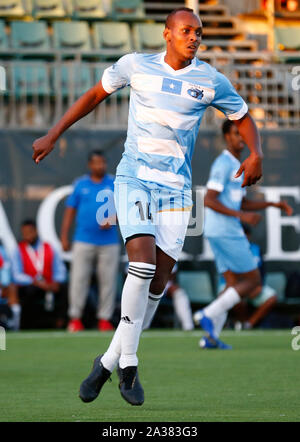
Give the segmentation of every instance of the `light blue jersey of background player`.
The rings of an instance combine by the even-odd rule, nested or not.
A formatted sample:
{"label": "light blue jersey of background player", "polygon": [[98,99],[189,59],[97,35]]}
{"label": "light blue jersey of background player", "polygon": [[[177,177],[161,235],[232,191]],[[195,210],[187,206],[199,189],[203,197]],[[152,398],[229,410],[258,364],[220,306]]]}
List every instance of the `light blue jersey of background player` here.
{"label": "light blue jersey of background player", "polygon": [[[217,268],[219,273],[223,273],[229,270],[237,273],[241,273],[251,271],[257,267],[257,263],[250,250],[250,246],[245,234],[239,218],[234,216],[229,216],[218,212],[206,206],[205,213],[204,235],[208,238],[211,247],[215,256]],[[224,206],[237,211],[241,210],[242,201],[247,192],[241,186],[243,179],[243,175],[238,178],[233,178],[240,166],[239,160],[232,155],[226,148],[216,159],[211,168],[207,188],[219,192],[218,199]]]}

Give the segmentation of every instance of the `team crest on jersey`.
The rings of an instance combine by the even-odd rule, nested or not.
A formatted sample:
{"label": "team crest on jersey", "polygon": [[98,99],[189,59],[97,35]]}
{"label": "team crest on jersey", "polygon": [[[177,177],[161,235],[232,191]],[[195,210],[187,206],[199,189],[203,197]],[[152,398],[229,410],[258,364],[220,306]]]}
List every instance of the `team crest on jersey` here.
{"label": "team crest on jersey", "polygon": [[192,97],[197,99],[200,100],[203,98],[204,92],[204,91],[197,88],[191,88],[187,90],[188,94]]}

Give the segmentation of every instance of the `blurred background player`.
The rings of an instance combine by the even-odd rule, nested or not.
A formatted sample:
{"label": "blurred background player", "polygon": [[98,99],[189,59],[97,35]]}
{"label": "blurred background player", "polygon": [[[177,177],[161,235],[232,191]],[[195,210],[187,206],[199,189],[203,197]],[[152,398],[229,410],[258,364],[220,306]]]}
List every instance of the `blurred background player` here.
{"label": "blurred background player", "polygon": [[265,209],[272,206],[285,211],[287,215],[292,215],[292,208],[284,201],[277,203],[261,201],[252,201],[245,198],[246,192],[242,187],[243,176],[236,177],[236,172],[240,167],[240,158],[245,145],[243,140],[235,124],[230,120],[226,120],[223,124],[222,130],[226,144],[226,148],[215,160],[212,165],[207,186],[207,191],[204,202],[205,206],[205,214],[204,235],[208,240],[214,255],[218,273],[223,274],[226,282],[225,290],[208,306],[202,310],[197,311],[194,315],[194,321],[207,332],[207,336],[200,341],[200,345],[205,348],[218,348],[227,349],[232,347],[220,341],[219,336],[227,317],[227,312],[237,304],[245,297],[255,297],[262,291],[261,277],[256,260],[251,251],[249,243],[245,235],[241,222],[252,225],[256,225],[262,217],[254,211]]}
{"label": "blurred background player", "polygon": [[97,310],[98,328],[101,332],[115,329],[110,321],[114,312],[117,283],[117,275],[119,264],[120,249],[119,238],[115,218],[111,221],[115,223],[113,225],[106,221],[102,224],[103,219],[99,220],[96,215],[99,208],[99,201],[104,202],[107,198],[110,205],[109,211],[112,217],[115,213],[113,198],[114,177],[106,173],[107,169],[106,161],[101,151],[92,151],[88,157],[88,164],[89,174],[84,175],[75,181],[73,191],[66,201],[66,207],[63,218],[61,232],[61,239],[63,250],[67,252],[70,248],[69,235],[74,218],[76,217],[76,223],[72,253],[72,258],[69,289],[69,314],[70,320],[68,326],[69,332],[77,332],[83,330],[84,326],[81,320],[86,302],[92,275],[95,265],[98,283],[98,306]]}
{"label": "blurred background player", "polygon": [[19,330],[20,324],[20,315],[21,309],[17,298],[15,285],[12,283],[11,266],[10,260],[7,254],[5,249],[1,243],[0,246],[0,325],[10,330],[14,330],[15,331]]}
{"label": "blurred background player", "polygon": [[24,329],[44,327],[48,325],[47,319],[48,313],[55,309],[55,297],[60,295],[61,284],[66,280],[66,268],[59,255],[50,244],[39,239],[35,221],[29,219],[23,221],[21,227],[22,240],[18,243],[18,247],[15,251],[12,258],[12,270],[14,282],[17,286],[17,295],[18,301],[21,307],[21,323],[20,327]]}
{"label": "blurred background player", "polygon": [[[264,283],[265,275],[263,258],[260,246],[258,244],[251,241],[251,228],[247,225],[242,225],[250,245],[250,249],[256,260],[261,276],[262,284],[263,282],[262,290],[258,295],[254,297],[250,295],[247,299],[236,305],[233,309],[234,316],[238,321],[235,326],[236,329],[242,328],[245,329],[250,329],[256,326],[273,308],[277,302],[277,298],[276,291],[270,286]],[[222,276],[220,282],[220,284],[225,283]],[[251,314],[249,311],[249,307],[252,309]],[[221,286],[219,292],[222,292]]]}

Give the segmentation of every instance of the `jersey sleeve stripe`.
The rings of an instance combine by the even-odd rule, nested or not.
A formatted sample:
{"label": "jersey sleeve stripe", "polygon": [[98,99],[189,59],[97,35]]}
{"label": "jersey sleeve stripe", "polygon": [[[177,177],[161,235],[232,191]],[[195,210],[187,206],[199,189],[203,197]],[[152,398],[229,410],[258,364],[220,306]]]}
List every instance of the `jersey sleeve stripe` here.
{"label": "jersey sleeve stripe", "polygon": [[214,190],[218,192],[222,192],[224,188],[224,185],[220,183],[213,181],[208,181],[207,185],[207,189],[209,189]]}
{"label": "jersey sleeve stripe", "polygon": [[239,111],[232,114],[227,115],[228,119],[231,120],[238,120],[242,118],[248,111],[248,107],[246,103],[244,101],[242,107]]}
{"label": "jersey sleeve stripe", "polygon": [[106,92],[110,94],[116,91],[118,89],[112,87],[109,82],[109,75],[106,69],[103,74],[102,79],[102,84],[103,88]]}

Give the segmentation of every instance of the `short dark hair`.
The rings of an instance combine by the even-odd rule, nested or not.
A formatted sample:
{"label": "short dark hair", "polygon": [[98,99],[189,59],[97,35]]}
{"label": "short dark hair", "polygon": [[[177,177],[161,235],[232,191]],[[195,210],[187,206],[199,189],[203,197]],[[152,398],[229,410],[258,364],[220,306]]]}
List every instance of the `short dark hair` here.
{"label": "short dark hair", "polygon": [[92,158],[92,157],[96,156],[100,156],[104,158],[106,160],[104,155],[102,151],[100,150],[93,150],[88,153],[88,162],[90,162]]}
{"label": "short dark hair", "polygon": [[166,28],[170,28],[171,24],[172,21],[174,16],[175,16],[177,12],[186,11],[184,12],[194,13],[193,9],[186,7],[178,7],[170,12],[167,17],[165,22],[165,26]]}
{"label": "short dark hair", "polygon": [[231,128],[234,124],[235,123],[231,120],[227,120],[229,119],[225,120],[222,126],[222,131],[224,138],[226,134],[230,133]]}
{"label": "short dark hair", "polygon": [[36,221],[32,219],[27,218],[29,219],[24,219],[21,224],[21,227],[27,226],[31,226],[35,228],[37,228]]}

